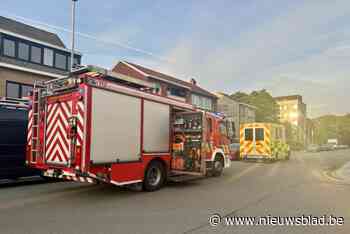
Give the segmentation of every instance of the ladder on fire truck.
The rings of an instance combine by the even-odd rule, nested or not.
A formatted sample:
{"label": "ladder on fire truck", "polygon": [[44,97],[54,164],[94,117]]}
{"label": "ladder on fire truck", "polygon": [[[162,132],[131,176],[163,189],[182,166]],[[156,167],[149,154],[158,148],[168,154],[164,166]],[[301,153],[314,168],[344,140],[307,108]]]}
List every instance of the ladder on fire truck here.
{"label": "ladder on fire truck", "polygon": [[37,158],[40,151],[39,131],[39,127],[40,117],[39,118],[41,96],[40,89],[37,81],[35,81],[33,89],[33,92],[32,99],[33,97],[32,104],[32,132],[31,146],[32,144],[31,151],[31,163],[36,163]]}

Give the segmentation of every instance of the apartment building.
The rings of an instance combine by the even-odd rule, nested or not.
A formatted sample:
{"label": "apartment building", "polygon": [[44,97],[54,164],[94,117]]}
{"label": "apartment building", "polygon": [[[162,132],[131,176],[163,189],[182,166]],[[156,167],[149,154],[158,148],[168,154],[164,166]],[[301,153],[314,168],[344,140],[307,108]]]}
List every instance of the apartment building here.
{"label": "apartment building", "polygon": [[[40,29],[11,19],[0,16],[0,97],[21,98],[27,96],[33,85],[35,80],[46,80],[59,78],[68,74],[70,69],[70,50],[66,48],[64,44],[57,34]],[[78,51],[74,57],[74,64],[80,65],[81,61],[81,55]]]}
{"label": "apartment building", "polygon": [[296,131],[296,140],[302,144],[306,144],[306,129],[307,109],[307,105],[304,103],[301,95],[292,95],[288,96],[282,96],[274,98],[278,105],[279,111],[278,117],[281,122],[289,122],[295,127]]}

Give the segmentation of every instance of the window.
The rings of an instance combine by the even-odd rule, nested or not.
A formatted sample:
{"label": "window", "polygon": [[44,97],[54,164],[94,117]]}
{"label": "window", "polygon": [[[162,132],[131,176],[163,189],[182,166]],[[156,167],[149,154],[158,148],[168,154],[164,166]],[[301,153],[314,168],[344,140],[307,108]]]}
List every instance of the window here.
{"label": "window", "polygon": [[[79,59],[78,57],[74,57],[74,64],[72,65],[76,66],[74,65],[79,65],[80,64]],[[71,58],[70,60],[71,56],[67,56],[68,63],[66,64],[68,64],[68,68],[70,68],[71,64],[70,65],[71,61]]]}
{"label": "window", "polygon": [[26,85],[21,85],[21,98],[29,96],[29,94],[32,90],[32,86]]}
{"label": "window", "polygon": [[26,43],[19,42],[18,45],[18,58],[25,60],[29,60],[29,45],[25,44]]}
{"label": "window", "polygon": [[262,128],[256,128],[255,131],[255,135],[256,141],[264,141],[264,129]]}
{"label": "window", "polygon": [[192,95],[192,104],[203,109],[211,110],[212,108],[212,100],[209,98],[193,94]]}
{"label": "window", "polygon": [[11,40],[5,38],[3,42],[3,51],[4,55],[12,57],[15,57],[15,41]]}
{"label": "window", "polygon": [[33,46],[31,46],[31,61],[35,63],[41,63],[42,51],[43,50],[39,47]]}
{"label": "window", "polygon": [[153,86],[154,86],[153,89],[153,93],[156,94],[161,95],[161,84],[159,83],[154,83]]}
{"label": "window", "polygon": [[221,121],[223,122],[220,122],[219,128],[220,126],[220,131],[221,135],[227,136],[226,121]]}
{"label": "window", "polygon": [[55,53],[55,67],[57,68],[66,70],[67,68],[67,56],[59,53]]}
{"label": "window", "polygon": [[8,82],[7,81],[6,88],[6,96],[9,97],[15,98],[19,98],[19,93],[20,85],[16,83]]}
{"label": "window", "polygon": [[249,128],[245,129],[245,141],[253,141],[253,129],[252,128]]}
{"label": "window", "polygon": [[170,87],[168,90],[168,95],[170,95],[184,98],[185,96],[186,98],[186,91],[183,89],[174,87]]}
{"label": "window", "polygon": [[28,96],[29,93],[32,89],[32,87],[33,86],[24,84],[8,81],[6,83],[6,95],[7,97],[18,98],[22,98]]}
{"label": "window", "polygon": [[44,65],[51,66],[53,66],[53,50],[46,48],[44,48]]}

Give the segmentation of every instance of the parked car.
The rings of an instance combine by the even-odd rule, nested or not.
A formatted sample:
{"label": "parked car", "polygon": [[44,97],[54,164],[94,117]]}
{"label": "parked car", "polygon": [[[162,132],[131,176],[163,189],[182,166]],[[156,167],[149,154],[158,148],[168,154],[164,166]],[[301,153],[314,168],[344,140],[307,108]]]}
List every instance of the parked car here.
{"label": "parked car", "polygon": [[334,148],[332,144],[324,144],[320,146],[320,151],[330,151],[334,150]]}
{"label": "parked car", "polygon": [[319,152],[320,150],[320,146],[319,146],[315,144],[312,144],[308,146],[306,150],[308,152]]}
{"label": "parked car", "polygon": [[347,145],[337,145],[336,149],[347,149],[350,147]]}
{"label": "parked car", "polygon": [[0,100],[0,169],[0,179],[16,179],[20,177],[39,175],[39,171],[32,169],[27,168],[25,165],[25,151],[26,143],[27,121],[27,106],[22,102],[14,100]]}
{"label": "parked car", "polygon": [[240,144],[238,143],[231,143],[230,145],[230,149],[231,153],[230,158],[231,161],[235,160],[239,160],[240,152]]}

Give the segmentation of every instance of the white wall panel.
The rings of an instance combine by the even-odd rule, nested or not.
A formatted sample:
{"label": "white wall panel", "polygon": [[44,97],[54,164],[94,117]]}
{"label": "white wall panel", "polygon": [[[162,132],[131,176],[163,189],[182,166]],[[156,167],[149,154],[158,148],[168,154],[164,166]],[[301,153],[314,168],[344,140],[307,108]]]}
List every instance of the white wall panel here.
{"label": "white wall panel", "polygon": [[143,140],[144,144],[144,152],[169,152],[169,121],[170,109],[169,105],[162,104],[154,102],[146,101],[145,99],[144,104],[144,136]]}
{"label": "white wall panel", "polygon": [[127,161],[138,160],[140,156],[141,120],[141,99],[104,90],[96,88],[93,88],[92,97],[92,125],[91,148],[91,160],[97,163],[114,162],[118,159],[121,161]]}

